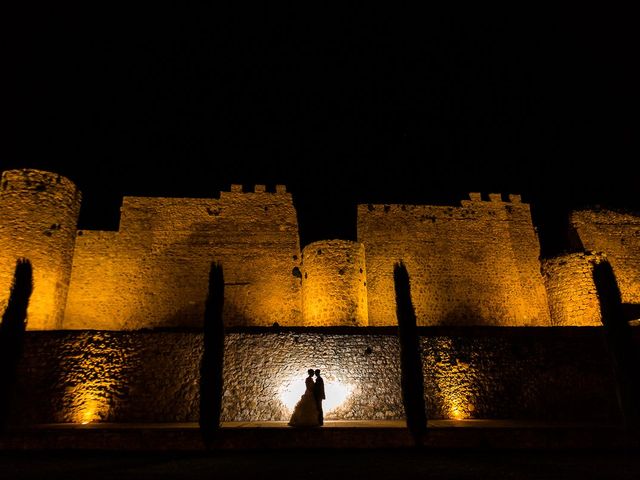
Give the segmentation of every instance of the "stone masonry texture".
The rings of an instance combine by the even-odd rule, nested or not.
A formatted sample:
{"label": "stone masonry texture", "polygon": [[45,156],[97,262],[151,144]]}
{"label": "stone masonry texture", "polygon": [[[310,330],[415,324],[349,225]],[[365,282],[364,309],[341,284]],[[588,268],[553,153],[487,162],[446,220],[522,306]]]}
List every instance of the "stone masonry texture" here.
{"label": "stone masonry texture", "polygon": [[513,197],[511,202],[502,202],[499,195],[493,195],[490,202],[480,201],[479,194],[470,196],[475,200],[463,201],[461,207],[406,205],[358,205],[358,241],[364,244],[366,251],[369,325],[397,325],[393,281],[393,264],[400,261],[404,262],[409,273],[413,303],[416,313],[418,325],[455,325],[544,326],[550,324],[546,294],[540,270],[538,238],[532,224],[528,205],[519,202],[519,198]]}
{"label": "stone masonry texture", "polygon": [[76,230],[82,195],[71,181],[57,174],[34,170],[3,171],[0,181],[0,313],[5,310],[17,258],[29,258],[34,268],[34,289],[28,311],[26,340],[12,420],[17,424],[61,422],[198,422],[202,324],[211,262],[221,262],[225,279],[224,320],[226,327],[222,418],[226,421],[286,421],[302,391],[307,368],[321,368],[327,388],[326,419],[402,419],[403,413],[393,278],[393,264],[401,261],[407,266],[420,335],[426,398],[430,418],[492,418],[580,420],[618,419],[614,375],[602,331],[599,304],[592,277],[593,266],[604,258],[611,262],[625,303],[640,305],[640,216],[598,209],[573,212],[571,223],[581,251],[540,260],[540,247],[528,205],[517,195],[490,194],[486,202],[478,192],[457,206],[395,205],[358,205],[357,240],[320,240],[301,249],[294,200],[284,185],[257,185],[248,193],[238,184],[214,198],[174,198],[124,197],[118,231]]}
{"label": "stone masonry texture", "polygon": [[597,254],[578,252],[558,256],[543,261],[543,272],[549,303],[552,325],[557,326],[598,326],[602,324],[599,301],[593,277],[593,267],[602,260],[603,256]]}
{"label": "stone masonry texture", "polygon": [[[460,329],[421,329],[421,344],[426,396],[430,418],[467,418],[582,419],[617,419],[617,404],[609,359],[600,328],[475,328]],[[200,363],[202,355],[202,334],[193,332],[167,331],[114,332],[110,331],[28,332],[24,358],[19,371],[20,383],[14,422],[20,424],[59,422],[194,422],[198,420]],[[344,402],[325,414],[328,419],[399,419],[404,417],[400,390],[399,347],[397,337],[390,329],[311,331],[300,330],[233,332],[226,335],[222,418],[226,421],[249,421],[288,420],[290,411],[283,400],[287,390],[303,386],[307,368],[322,369],[328,392],[348,392]]]}
{"label": "stone masonry texture", "polygon": [[628,213],[624,213],[608,210],[583,210],[572,213],[571,222],[576,231],[583,246],[586,250],[604,253],[613,268],[620,290],[623,302],[631,304],[640,304],[640,216]]}
{"label": "stone masonry texture", "polygon": [[33,269],[33,281],[34,287],[29,307],[27,328],[34,330],[48,330],[62,328],[65,308],[70,279],[77,223],[82,195],[72,182],[57,174],[35,170],[13,170],[3,172],[0,181],[0,312],[4,312],[7,303],[17,258],[30,259]]}
{"label": "stone masonry texture", "polygon": [[301,256],[296,215],[290,194],[262,192],[222,192],[219,199],[185,199],[124,197],[119,232],[80,232],[77,243],[64,328],[131,329],[154,327],[192,327],[201,325],[206,297],[209,268],[214,260],[222,263],[225,279],[225,320],[228,325],[293,325],[301,323],[300,280],[292,271],[299,269]]}
{"label": "stone masonry texture", "polygon": [[640,305],[640,216],[605,210],[574,211],[570,222],[584,251],[540,261],[540,248],[529,207],[516,195],[490,194],[486,201],[476,192],[458,206],[399,205],[358,205],[357,240],[321,240],[300,249],[297,215],[291,195],[282,184],[270,189],[260,184],[245,192],[240,184],[214,198],[186,198],[124,197],[118,231],[76,230],[82,194],[71,181],[55,173],[26,169],[3,171],[0,183],[0,313],[6,306],[16,260],[23,257],[33,262],[34,289],[28,313],[27,330],[125,330],[179,328],[201,328],[211,262],[221,262],[225,279],[224,321],[227,327],[285,327],[396,326],[393,265],[401,260],[407,266],[418,324],[424,326],[598,326],[598,307],[590,277],[592,260],[603,254],[611,262],[625,303]]}
{"label": "stone masonry texture", "polygon": [[368,322],[366,267],[364,246],[356,242],[342,240],[316,241],[303,249],[302,287],[303,315],[306,325],[318,326],[329,325],[356,326],[366,326]]}

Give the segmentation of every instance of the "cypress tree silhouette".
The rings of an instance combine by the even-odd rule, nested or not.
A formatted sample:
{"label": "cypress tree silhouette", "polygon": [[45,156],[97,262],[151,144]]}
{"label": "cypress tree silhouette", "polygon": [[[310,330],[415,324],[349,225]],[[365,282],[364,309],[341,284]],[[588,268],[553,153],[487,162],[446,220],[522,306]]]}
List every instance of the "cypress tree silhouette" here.
{"label": "cypress tree silhouette", "polygon": [[224,326],[223,322],[224,288],[224,278],[222,265],[214,261],[210,267],[208,295],[205,308],[203,339],[203,352],[200,375],[200,412],[199,423],[204,440],[208,443],[214,438],[220,427],[222,400],[224,353]]}
{"label": "cypress tree silhouette", "polygon": [[0,429],[6,429],[10,417],[13,397],[17,380],[17,368],[22,355],[23,345],[26,326],[27,311],[33,287],[31,263],[26,259],[19,259],[16,264],[13,282],[8,303],[0,325]]}
{"label": "cypress tree silhouette", "polygon": [[620,291],[611,265],[606,261],[602,261],[594,266],[593,277],[599,301],[604,330],[612,361],[617,384],[618,399],[625,423],[629,427],[640,428],[640,376],[637,372],[639,357],[637,350],[633,343],[632,332],[624,313]]}
{"label": "cypress tree silhouette", "polygon": [[427,420],[421,357],[415,312],[411,300],[410,281],[406,266],[400,261],[394,265],[394,280],[400,349],[402,398],[405,410],[407,426],[413,437],[416,445],[421,445],[423,436],[427,428]]}

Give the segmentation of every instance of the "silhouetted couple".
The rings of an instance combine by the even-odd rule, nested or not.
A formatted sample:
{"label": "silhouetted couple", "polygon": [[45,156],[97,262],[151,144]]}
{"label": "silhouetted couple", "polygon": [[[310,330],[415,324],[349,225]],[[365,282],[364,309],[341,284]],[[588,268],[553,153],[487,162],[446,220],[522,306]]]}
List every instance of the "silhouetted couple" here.
{"label": "silhouetted couple", "polygon": [[[323,417],[322,402],[325,398],[324,383],[320,375],[320,370],[308,369],[308,376],[305,381],[306,389],[301,398],[296,405],[288,425],[295,427],[310,427],[323,425]],[[314,382],[314,373],[316,378]]]}

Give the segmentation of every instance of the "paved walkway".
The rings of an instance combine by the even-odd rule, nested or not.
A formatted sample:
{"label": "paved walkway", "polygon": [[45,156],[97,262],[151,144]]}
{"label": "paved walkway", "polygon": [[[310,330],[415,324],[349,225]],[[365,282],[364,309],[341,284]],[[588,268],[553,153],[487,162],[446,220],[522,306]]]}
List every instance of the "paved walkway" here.
{"label": "paved walkway", "polygon": [[[50,424],[12,430],[0,437],[0,450],[54,450],[169,451],[296,449],[334,449],[401,448],[414,447],[416,442],[402,421],[331,421],[319,428],[290,428],[283,422],[227,422],[205,443],[201,431],[196,423],[149,424],[120,424],[98,423],[84,425],[78,424]],[[418,443],[427,449],[503,449],[640,448],[640,437],[636,432],[612,424],[540,422],[505,420],[432,420],[425,435],[420,438]]]}
{"label": "paved walkway", "polygon": [[[542,428],[546,429],[563,428],[618,428],[618,425],[608,423],[588,422],[560,422],[519,420],[469,419],[467,420],[429,420],[428,427],[436,429],[447,428],[501,428]],[[199,424],[194,422],[186,422],[184,423],[94,423],[88,424],[66,423],[36,425],[29,428],[36,429],[187,429],[199,429]],[[326,421],[322,429],[337,429],[350,428],[365,429],[369,428],[400,429],[406,428],[406,422],[402,420],[341,420],[339,421]],[[260,421],[258,422],[223,422],[222,429],[292,429],[285,421]]]}

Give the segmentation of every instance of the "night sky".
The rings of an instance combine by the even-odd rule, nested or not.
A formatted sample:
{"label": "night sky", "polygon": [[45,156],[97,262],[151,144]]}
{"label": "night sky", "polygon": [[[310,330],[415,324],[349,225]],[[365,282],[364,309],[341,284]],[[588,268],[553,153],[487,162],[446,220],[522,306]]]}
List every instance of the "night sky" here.
{"label": "night sky", "polygon": [[0,169],[31,167],[60,172],[74,181],[84,193],[81,228],[116,229],[121,195],[213,196],[233,183],[285,183],[293,193],[298,210],[302,244],[322,238],[355,238],[356,203],[398,203],[455,204],[470,191],[520,193],[533,207],[546,255],[564,249],[562,226],[568,209],[592,204],[640,211],[639,176],[624,163],[637,162],[638,156],[637,38],[630,11],[590,11],[468,12],[452,15],[370,8],[334,9],[317,2],[305,11],[243,7],[244,11],[180,11],[82,10],[75,6],[25,7],[8,15],[4,78],[10,81],[3,91],[5,120]]}

